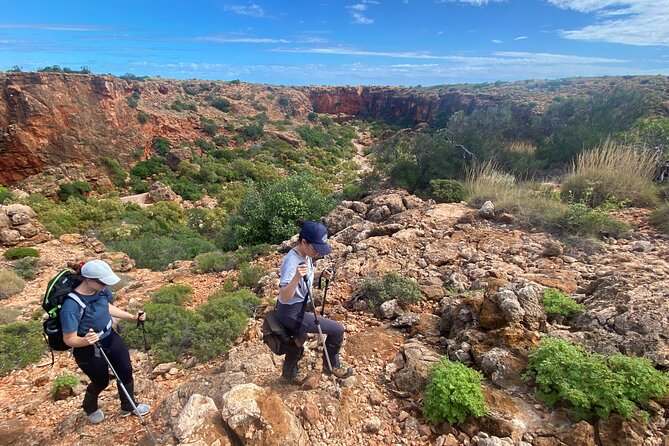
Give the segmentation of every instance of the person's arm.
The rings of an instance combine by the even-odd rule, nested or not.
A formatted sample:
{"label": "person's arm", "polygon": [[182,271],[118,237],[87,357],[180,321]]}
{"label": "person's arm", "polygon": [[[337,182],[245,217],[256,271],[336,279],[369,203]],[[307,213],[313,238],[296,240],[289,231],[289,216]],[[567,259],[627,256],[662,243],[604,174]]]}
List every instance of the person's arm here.
{"label": "person's arm", "polygon": [[281,302],[284,303],[291,299],[294,295],[300,282],[303,278],[308,272],[308,264],[301,264],[296,267],[295,273],[289,283],[281,287],[279,297]]}
{"label": "person's arm", "polygon": [[124,310],[122,310],[115,306],[110,303],[109,306],[109,312],[112,317],[128,321],[137,321],[137,320],[141,321],[145,320],[146,316],[145,312],[139,312],[136,316]]}
{"label": "person's arm", "polygon": [[77,332],[63,333],[63,339],[66,344],[71,347],[84,347],[95,344],[99,340],[99,336],[91,328],[84,338],[77,335]]}

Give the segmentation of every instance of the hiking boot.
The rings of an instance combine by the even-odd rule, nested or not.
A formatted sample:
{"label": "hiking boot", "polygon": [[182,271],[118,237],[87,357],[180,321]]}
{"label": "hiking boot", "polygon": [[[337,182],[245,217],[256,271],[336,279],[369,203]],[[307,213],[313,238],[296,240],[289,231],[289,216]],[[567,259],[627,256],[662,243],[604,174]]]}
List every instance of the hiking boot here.
{"label": "hiking boot", "polygon": [[329,369],[326,364],[323,369],[323,373],[327,376],[333,375],[337,378],[342,379],[346,379],[354,374],[353,367],[346,367],[340,364],[340,365],[332,367],[332,373]]}
{"label": "hiking boot", "polygon": [[297,385],[301,385],[305,383],[309,377],[307,373],[296,368],[288,373],[282,373],[282,379],[291,384]]}
{"label": "hiking boot", "polygon": [[92,424],[97,424],[101,423],[104,419],[105,418],[104,414],[102,410],[99,409],[87,415],[89,422],[94,423]]}
{"label": "hiking boot", "polygon": [[150,409],[150,406],[142,403],[143,404],[137,404],[136,407],[138,409],[132,411],[126,410],[121,409],[120,416],[122,417],[126,417],[132,414],[137,415],[141,415],[143,416],[149,413]]}

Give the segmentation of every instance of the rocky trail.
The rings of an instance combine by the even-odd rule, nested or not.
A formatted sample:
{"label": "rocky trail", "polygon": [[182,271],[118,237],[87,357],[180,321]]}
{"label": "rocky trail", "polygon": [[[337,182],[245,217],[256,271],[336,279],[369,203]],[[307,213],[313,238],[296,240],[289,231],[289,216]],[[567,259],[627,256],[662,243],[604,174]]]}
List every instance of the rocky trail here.
{"label": "rocky trail", "polygon": [[[570,339],[600,353],[622,352],[651,358],[659,366],[669,366],[668,322],[669,306],[669,239],[649,227],[647,210],[627,210],[619,214],[635,228],[623,238],[576,245],[565,244],[543,232],[522,230],[510,223],[484,219],[466,205],[425,202],[402,191],[386,191],[357,202],[344,202],[325,219],[332,235],[333,254],[323,261],[335,267],[337,278],[329,290],[326,316],[342,321],[347,331],[342,360],[356,367],[356,375],[341,382],[341,397],[332,381],[321,376],[316,338],[310,338],[302,364],[313,375],[307,386],[297,387],[279,381],[282,358],[273,355],[260,339],[260,318],[250,321],[248,330],[226,356],[200,365],[187,358],[181,363],[155,365],[145,351],[131,351],[139,400],[153,405],[147,424],[169,445],[463,445],[496,446],[669,445],[666,411],[669,402],[650,403],[648,424],[615,416],[593,424],[572,422],[563,410],[551,410],[534,398],[529,384],[520,378],[530,351],[547,335]],[[102,393],[100,403],[108,418],[100,425],[88,424],[80,408],[82,385],[75,390],[78,395],[55,402],[49,396],[52,381],[63,371],[85,378],[68,353],[58,353],[53,368],[48,354],[38,364],[0,378],[0,443],[10,445],[115,445],[148,444],[138,420],[118,417],[115,384]],[[136,268],[124,254],[107,252],[99,241],[79,235],[68,235],[34,245],[40,252],[39,274],[20,294],[0,302],[2,306],[19,310],[18,320],[27,320],[39,309],[45,283],[67,262],[96,256],[114,262],[123,279],[115,293],[120,307],[140,308],[159,287],[172,282],[193,286],[193,307],[204,301],[231,273],[193,274],[189,262],[177,262],[161,273]],[[484,391],[490,412],[481,419],[471,419],[461,425],[429,424],[422,416],[422,391],[427,380],[427,369],[444,355],[481,370],[486,377]],[[418,281],[424,300],[406,310],[389,304],[381,318],[359,308],[347,310],[344,306],[365,277],[395,272]],[[558,288],[587,306],[584,315],[557,322],[548,320],[539,300],[544,287]],[[275,297],[281,253],[257,261],[271,272],[261,280],[262,295]]]}

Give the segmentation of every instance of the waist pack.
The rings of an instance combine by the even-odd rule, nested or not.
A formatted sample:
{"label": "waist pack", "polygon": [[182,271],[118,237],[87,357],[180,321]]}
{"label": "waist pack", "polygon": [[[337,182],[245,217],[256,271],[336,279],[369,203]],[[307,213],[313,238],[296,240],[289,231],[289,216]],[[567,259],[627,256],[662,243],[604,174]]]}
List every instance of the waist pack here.
{"label": "waist pack", "polygon": [[264,319],[262,327],[263,341],[270,349],[274,354],[281,355],[286,354],[288,350],[295,347],[298,342],[297,338],[293,332],[285,328],[278,320],[275,310],[272,310],[264,314]]}

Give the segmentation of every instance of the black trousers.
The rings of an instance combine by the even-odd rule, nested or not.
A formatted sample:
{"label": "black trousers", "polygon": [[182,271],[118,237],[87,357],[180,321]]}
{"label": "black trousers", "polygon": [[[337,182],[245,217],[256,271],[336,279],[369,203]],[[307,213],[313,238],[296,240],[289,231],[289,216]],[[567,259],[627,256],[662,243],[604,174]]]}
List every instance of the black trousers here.
{"label": "black trousers", "polygon": [[[343,344],[345,329],[340,323],[324,317],[318,317],[322,333],[326,335],[325,343],[330,361],[334,365],[339,363],[338,354]],[[277,315],[279,320],[283,326],[292,330],[295,326],[300,314],[302,305],[298,303],[293,305],[277,304]],[[312,313],[306,312],[300,326],[298,328],[298,338],[302,343],[307,339],[307,333],[318,333],[318,328],[315,322],[317,317]],[[286,361],[297,359],[296,363],[301,356],[299,349],[291,355],[286,354]]]}
{"label": "black trousers", "polygon": [[[89,415],[98,409],[98,395],[109,385],[110,377],[109,366],[101,352],[97,351],[96,346],[73,348],[73,355],[79,368],[87,375],[91,382],[87,387],[82,406],[85,412]],[[110,334],[99,342],[122,383],[133,399],[134,385],[131,362],[128,349],[123,339],[113,329]],[[118,389],[122,410],[131,411],[133,406],[122,390]]]}

